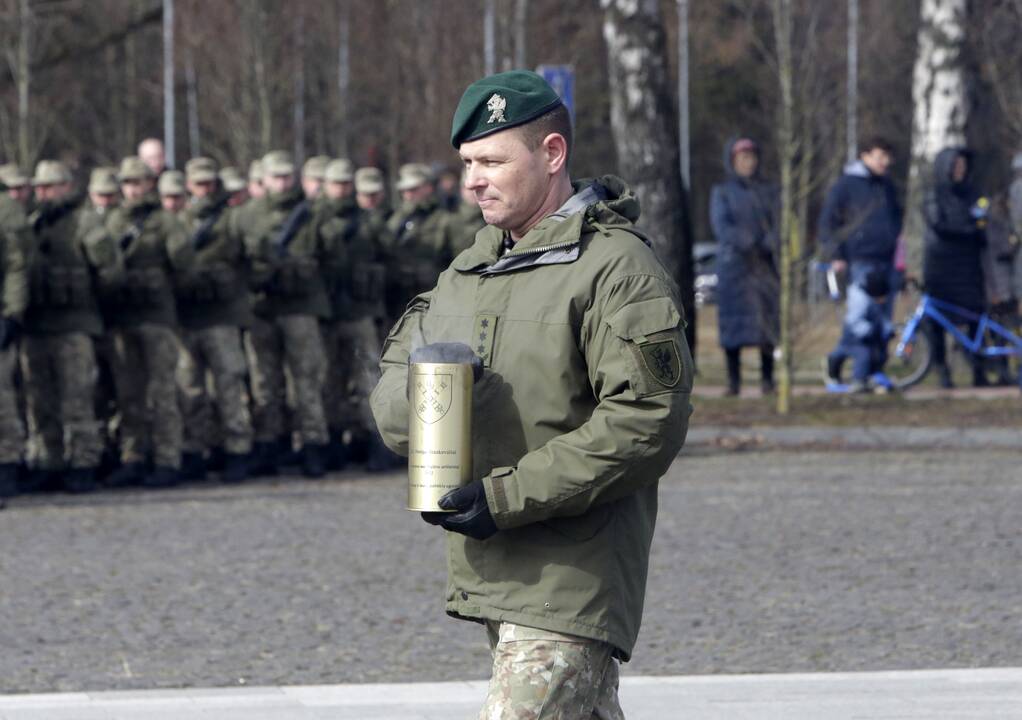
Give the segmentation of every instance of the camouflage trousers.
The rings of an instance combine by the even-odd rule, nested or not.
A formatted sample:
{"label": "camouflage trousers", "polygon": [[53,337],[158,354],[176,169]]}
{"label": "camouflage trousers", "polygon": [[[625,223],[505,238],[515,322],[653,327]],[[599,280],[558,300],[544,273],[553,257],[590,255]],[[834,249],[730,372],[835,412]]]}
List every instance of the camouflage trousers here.
{"label": "camouflage trousers", "polygon": [[94,413],[94,392],[97,376],[95,353],[92,339],[83,332],[50,335],[27,335],[21,342],[21,359],[26,398],[26,411],[29,429],[28,462],[34,467],[45,470],[61,470],[67,468],[90,468],[98,466],[102,452],[100,429]]}
{"label": "camouflage trousers", "polygon": [[177,375],[184,426],[183,448],[185,452],[201,453],[207,449],[220,446],[229,453],[246,454],[251,451],[253,435],[246,378],[247,365],[240,327],[218,326],[197,330],[182,330],[182,347],[177,366]]}
{"label": "camouflage trousers", "polygon": [[356,321],[335,321],[325,325],[324,334],[329,362],[327,383],[324,392],[325,411],[329,428],[336,430],[355,428],[368,431],[373,430],[375,426],[368,400],[370,394],[379,378],[378,366],[381,344],[374,319],[368,316]]}
{"label": "camouflage trousers", "polygon": [[18,405],[17,389],[15,383],[15,371],[18,360],[16,349],[11,348],[0,352],[0,464],[15,464],[21,462],[25,439],[25,434]]}
{"label": "camouflage trousers", "polygon": [[291,429],[286,421],[288,389],[289,383],[293,402],[293,422],[303,444],[327,444],[328,436],[322,395],[325,382],[327,361],[318,319],[310,315],[289,315],[268,320],[256,319],[247,336],[253,401],[254,438],[259,442],[272,442],[288,435]]}
{"label": "camouflage trousers", "polygon": [[493,668],[486,701],[479,716],[480,720],[623,720],[624,716],[618,701],[618,667],[610,645],[599,641],[506,623],[487,621],[486,625],[493,656]]}
{"label": "camouflage trousers", "polygon": [[175,469],[180,467],[183,433],[182,419],[178,401],[175,373],[179,354],[179,342],[174,330],[166,326],[154,324],[143,324],[136,327],[120,328],[111,333],[109,358],[120,414],[121,461],[125,463],[145,462],[151,453],[155,465]]}

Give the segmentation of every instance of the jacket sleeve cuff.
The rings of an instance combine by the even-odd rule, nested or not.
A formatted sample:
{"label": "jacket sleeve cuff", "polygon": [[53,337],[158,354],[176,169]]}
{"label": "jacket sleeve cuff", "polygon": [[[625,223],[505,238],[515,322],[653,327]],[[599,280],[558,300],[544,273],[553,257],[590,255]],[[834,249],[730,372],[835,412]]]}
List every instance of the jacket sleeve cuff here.
{"label": "jacket sleeve cuff", "polygon": [[499,529],[508,529],[515,526],[508,497],[509,485],[512,479],[515,468],[511,467],[499,467],[493,469],[488,477],[483,478],[482,482],[486,497],[487,504],[496,524]]}

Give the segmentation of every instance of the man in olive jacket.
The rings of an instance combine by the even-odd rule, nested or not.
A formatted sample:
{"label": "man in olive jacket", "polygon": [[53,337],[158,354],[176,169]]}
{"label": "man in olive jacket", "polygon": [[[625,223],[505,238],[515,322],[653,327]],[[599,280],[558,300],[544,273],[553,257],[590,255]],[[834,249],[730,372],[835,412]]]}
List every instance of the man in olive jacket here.
{"label": "man in olive jacket", "polygon": [[17,362],[17,342],[20,335],[28,299],[28,284],[25,265],[25,253],[29,231],[26,218],[21,205],[4,193],[0,193],[0,294],[0,390],[0,498],[16,495],[18,478],[23,457],[25,435],[18,407],[18,398],[14,378]]}
{"label": "man in olive jacket", "polygon": [[[247,384],[247,366],[241,330],[250,326],[252,321],[243,239],[234,224],[229,195],[221,188],[215,161],[207,157],[196,157],[186,163],[185,175],[191,201],[180,217],[185,225],[195,258],[191,269],[178,278],[177,304],[181,333],[182,351],[178,367],[178,379],[184,423],[183,471],[187,478],[200,478],[205,474],[208,450],[212,466],[222,465],[224,482],[240,482],[246,478],[253,439]],[[207,374],[212,379],[213,397],[207,391]]]}
{"label": "man in olive jacket", "polygon": [[38,164],[33,181],[38,205],[29,217],[31,235],[25,252],[29,287],[29,299],[25,314],[21,353],[29,431],[29,463],[32,470],[29,487],[45,486],[59,481],[66,490],[81,492],[94,488],[103,445],[94,409],[94,392],[98,372],[94,341],[102,335],[104,327],[97,296],[98,286],[119,280],[121,268],[117,249],[98,215],[73,191],[70,170],[61,162],[45,159]]}
{"label": "man in olive jacket", "polygon": [[406,392],[408,361],[450,358],[450,344],[467,343],[459,355],[483,366],[473,392],[473,482],[446,495],[439,504],[450,513],[427,513],[423,518],[447,529],[447,612],[455,617],[485,622],[493,649],[493,674],[482,718],[512,718],[515,712],[533,712],[529,717],[618,718],[617,661],[629,659],[639,630],[657,503],[657,485],[685,440],[693,371],[675,286],[634,223],[639,215],[638,201],[620,178],[571,183],[566,169],[572,135],[569,115],[553,90],[535,73],[517,71],[484,78],[466,89],[453,119],[452,140],[466,165],[465,185],[474,191],[488,225],[440,277],[434,289],[417,297],[386,340],[381,365],[384,374],[371,399],[381,433],[392,450],[407,455],[409,404]]}
{"label": "man in olive jacket", "polygon": [[329,242],[322,232],[322,223],[314,202],[305,198],[301,187],[296,181],[293,157],[285,151],[272,151],[263,158],[264,182],[268,194],[254,205],[245,227],[245,251],[251,266],[250,285],[256,300],[254,307],[256,317],[249,334],[257,464],[259,474],[275,474],[279,458],[291,450],[291,431],[285,424],[286,395],[285,368],[293,383],[295,428],[301,442],[303,471],[308,477],[321,477],[326,471],[326,448],[329,439],[322,395],[328,365],[319,322],[330,319],[331,310],[325,277],[342,277],[346,271],[344,246]]}
{"label": "man in olive jacket", "polygon": [[135,155],[123,159],[118,174],[124,202],[109,213],[105,226],[118,246],[124,267],[123,281],[103,289],[101,297],[104,317],[111,329],[109,358],[121,417],[120,434],[122,466],[107,479],[111,485],[144,484],[150,486],[170,486],[180,481],[183,428],[177,393],[176,370],[179,353],[175,289],[178,277],[190,269],[195,255],[184,228],[175,215],[163,209],[155,190],[155,179],[149,167]]}

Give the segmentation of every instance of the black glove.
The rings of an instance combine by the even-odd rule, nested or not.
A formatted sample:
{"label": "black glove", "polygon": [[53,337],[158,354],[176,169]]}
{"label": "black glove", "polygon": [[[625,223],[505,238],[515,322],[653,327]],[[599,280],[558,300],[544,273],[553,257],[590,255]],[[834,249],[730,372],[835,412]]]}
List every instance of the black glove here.
{"label": "black glove", "polygon": [[0,322],[0,351],[6,350],[14,344],[21,335],[22,327],[20,323],[13,318],[8,317],[4,317]]}
{"label": "black glove", "polygon": [[408,363],[450,363],[455,364],[462,363],[471,365],[473,373],[473,382],[478,382],[483,374],[482,360],[473,351],[468,345],[458,342],[440,342],[426,345],[412,351]]}
{"label": "black glove", "polygon": [[450,491],[440,498],[438,502],[439,506],[447,510],[458,510],[454,513],[423,512],[422,517],[427,523],[440,526],[449,531],[459,533],[478,540],[485,540],[495,534],[498,530],[488,506],[482,480],[476,480],[466,486]]}

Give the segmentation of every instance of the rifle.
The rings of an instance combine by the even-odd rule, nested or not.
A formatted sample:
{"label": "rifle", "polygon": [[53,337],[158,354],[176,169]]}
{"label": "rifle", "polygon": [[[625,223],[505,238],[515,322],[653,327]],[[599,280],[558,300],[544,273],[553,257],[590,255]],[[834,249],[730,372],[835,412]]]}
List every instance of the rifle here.
{"label": "rifle", "polygon": [[221,216],[228,204],[230,199],[230,195],[226,195],[211,207],[210,213],[199,226],[192,235],[191,240],[194,249],[197,253],[202,250],[212,242],[212,229]]}
{"label": "rifle", "polygon": [[291,212],[280,229],[277,235],[273,240],[273,245],[277,252],[277,256],[282,259],[288,255],[288,248],[295,236],[302,226],[308,219],[311,214],[310,206],[307,200],[302,200]]}
{"label": "rifle", "polygon": [[126,252],[133,242],[141,235],[146,219],[157,209],[158,205],[153,204],[144,207],[135,215],[135,220],[129,228],[119,240],[119,245],[122,252]]}

